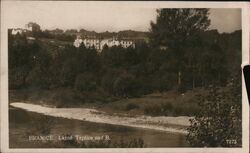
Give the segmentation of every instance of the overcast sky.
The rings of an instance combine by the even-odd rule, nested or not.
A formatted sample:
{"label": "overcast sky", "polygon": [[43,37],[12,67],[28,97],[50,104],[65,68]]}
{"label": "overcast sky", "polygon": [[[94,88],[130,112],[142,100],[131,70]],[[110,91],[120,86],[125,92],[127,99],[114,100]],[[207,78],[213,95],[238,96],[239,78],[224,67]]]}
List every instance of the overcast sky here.
{"label": "overcast sky", "polygon": [[[93,30],[98,32],[109,31],[131,30],[144,31],[148,31],[150,28],[150,21],[155,21],[156,15],[155,8],[128,7],[125,5],[119,5],[119,7],[112,5],[96,5],[93,1],[93,4],[87,5],[84,3],[78,1],[72,2],[67,2],[63,1],[59,2],[54,1],[54,2],[43,1],[29,2],[28,1],[24,2],[17,1],[15,2],[5,2],[3,5],[4,11],[7,17],[4,21],[10,28],[16,28],[18,27],[23,28],[25,24],[31,21],[39,24],[42,29],[52,29],[59,28],[64,30],[67,29],[78,29],[83,28],[87,30]],[[240,9],[211,9],[210,14],[211,24],[210,29],[218,29],[219,32],[231,32],[236,30],[241,29],[241,13]]]}

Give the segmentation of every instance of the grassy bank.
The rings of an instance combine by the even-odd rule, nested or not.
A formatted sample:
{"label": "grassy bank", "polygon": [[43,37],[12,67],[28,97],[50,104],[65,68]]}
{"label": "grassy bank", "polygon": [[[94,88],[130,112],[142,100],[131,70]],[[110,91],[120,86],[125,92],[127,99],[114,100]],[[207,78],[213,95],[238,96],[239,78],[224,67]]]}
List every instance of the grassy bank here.
{"label": "grassy bank", "polygon": [[19,101],[50,106],[54,107],[76,107],[95,108],[99,110],[103,111],[109,114],[124,115],[132,116],[137,115],[163,116],[192,116],[199,111],[197,100],[197,94],[203,95],[207,93],[205,89],[196,89],[189,91],[184,94],[180,94],[174,91],[171,91],[159,93],[155,93],[135,98],[122,98],[111,96],[103,91],[91,92],[78,92],[74,90],[68,89],[42,90],[35,90],[27,89],[25,90],[13,90],[9,92],[10,102],[17,102]]}
{"label": "grassy bank", "polygon": [[104,106],[100,108],[106,112],[113,113],[118,113],[132,115],[140,115],[161,116],[192,116],[199,111],[197,97],[196,95],[200,94],[204,94],[207,92],[201,89],[197,89],[193,91],[189,91],[184,94],[180,94],[174,91],[165,92],[161,93],[155,93],[147,95],[137,98],[122,99],[114,102],[109,103]]}
{"label": "grassy bank", "polygon": [[10,102],[25,101],[23,102],[28,101],[34,104],[41,104],[50,106],[61,107],[78,107],[85,106],[89,104],[93,105],[94,106],[95,104],[99,105],[103,103],[107,103],[118,100],[118,98],[116,97],[111,96],[103,91],[89,92],[80,92],[72,89],[64,88],[57,88],[59,89],[47,90],[30,89],[14,90],[10,90],[9,95]]}

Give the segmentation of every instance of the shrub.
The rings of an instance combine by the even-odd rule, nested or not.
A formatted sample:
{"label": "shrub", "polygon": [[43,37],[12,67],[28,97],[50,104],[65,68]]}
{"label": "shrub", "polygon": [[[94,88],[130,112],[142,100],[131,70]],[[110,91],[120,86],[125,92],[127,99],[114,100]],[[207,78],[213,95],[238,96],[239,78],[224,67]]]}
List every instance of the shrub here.
{"label": "shrub", "polygon": [[75,106],[80,104],[80,102],[82,102],[81,98],[78,92],[74,91],[70,89],[60,89],[62,90],[58,90],[52,97],[52,100],[53,102],[58,108],[63,107]]}
{"label": "shrub", "polygon": [[137,109],[139,108],[139,105],[133,103],[129,103],[128,105],[127,103],[125,110],[130,111],[128,110]]}
{"label": "shrub", "polygon": [[92,91],[96,89],[97,85],[97,83],[95,77],[92,73],[81,73],[83,74],[79,74],[76,78],[75,81],[75,85],[74,85],[76,90],[83,91]]}
{"label": "shrub", "polygon": [[101,85],[104,90],[112,94],[113,92],[114,94],[113,87],[114,81],[116,80],[118,76],[119,70],[109,69],[102,77],[101,81]]}
{"label": "shrub", "polygon": [[163,112],[172,112],[173,108],[174,108],[172,104],[173,103],[164,103],[166,104],[162,104],[162,106],[161,106],[163,110]]}
{"label": "shrub", "polygon": [[137,96],[138,94],[138,90],[140,86],[133,75],[126,73],[124,73],[120,75],[114,82],[113,86],[113,90],[115,94],[116,95],[122,97],[130,97]]}
{"label": "shrub", "polygon": [[25,66],[19,66],[21,67],[17,67],[15,68],[9,69],[9,88],[12,89],[17,89],[22,88],[25,84],[25,80],[28,75],[29,71]]}
{"label": "shrub", "polygon": [[174,106],[170,103],[166,103],[164,104],[152,106],[146,106],[144,109],[144,113],[148,115],[158,116],[162,116],[169,115],[173,114],[174,110]]}
{"label": "shrub", "polygon": [[158,116],[161,115],[161,107],[159,106],[146,106],[144,109],[144,113],[148,115]]}
{"label": "shrub", "polygon": [[178,86],[177,91],[180,93],[185,93],[186,91],[186,87],[182,82],[182,84]]}
{"label": "shrub", "polygon": [[[241,116],[242,118],[241,110],[242,112],[241,105],[241,86],[239,82],[233,82],[230,88],[230,91],[224,91],[220,92],[214,87],[211,88],[208,96],[201,96],[199,104],[202,110],[196,115],[195,119],[191,119],[191,125],[188,129],[188,133],[187,138],[188,142],[193,146],[200,147],[237,147],[241,146],[242,136],[242,121]],[[230,143],[231,140],[234,143]]]}

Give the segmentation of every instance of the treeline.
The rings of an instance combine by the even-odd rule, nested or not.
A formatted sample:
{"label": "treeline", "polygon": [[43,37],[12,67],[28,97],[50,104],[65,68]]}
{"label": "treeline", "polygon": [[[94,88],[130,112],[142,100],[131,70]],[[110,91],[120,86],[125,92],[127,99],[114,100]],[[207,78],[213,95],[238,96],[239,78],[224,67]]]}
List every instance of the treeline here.
{"label": "treeline", "polygon": [[[84,37],[86,36],[100,38],[110,38],[114,37],[123,38],[129,38],[137,40],[147,40],[148,34],[148,32],[143,32],[130,30],[126,30],[117,32],[110,32],[108,31],[104,32],[100,32],[98,33],[94,31],[90,31],[83,29],[81,29],[78,31],[74,29],[72,29],[64,31],[60,29],[50,30],[42,30],[39,28],[38,30],[30,32],[25,32],[28,34],[26,35],[31,35],[35,37],[41,38],[56,39],[56,40],[72,42],[76,39],[77,35],[83,36]],[[39,25],[35,23],[30,23],[34,26],[38,26],[41,27]]]}
{"label": "treeline", "polygon": [[63,32],[54,33],[48,30],[41,31],[41,30],[35,33],[33,33],[34,36],[40,38],[57,39],[55,40],[65,41],[74,42],[74,41],[76,38],[76,34],[71,34],[65,33],[62,31]]}
{"label": "treeline", "polygon": [[[27,39],[25,35],[12,35],[9,33],[9,85],[10,89],[34,88],[44,89],[67,88],[73,89],[82,92],[95,92],[102,91],[114,96],[125,97],[134,97],[155,92],[161,92],[171,90],[177,90],[181,92],[198,87],[207,87],[213,84],[221,86],[225,86],[240,66],[241,60],[241,31],[236,31],[230,34],[220,34],[216,31],[200,32],[198,39],[189,43],[196,43],[192,46],[183,48],[181,61],[177,60],[176,52],[169,48],[162,48],[144,43],[137,44],[135,48],[123,48],[119,46],[108,48],[104,48],[100,54],[94,49],[85,48],[83,45],[79,48],[69,45],[57,50],[53,57],[47,48],[42,47],[41,42],[37,39],[31,42]],[[180,62],[182,63],[181,72],[181,83],[179,68]]]}

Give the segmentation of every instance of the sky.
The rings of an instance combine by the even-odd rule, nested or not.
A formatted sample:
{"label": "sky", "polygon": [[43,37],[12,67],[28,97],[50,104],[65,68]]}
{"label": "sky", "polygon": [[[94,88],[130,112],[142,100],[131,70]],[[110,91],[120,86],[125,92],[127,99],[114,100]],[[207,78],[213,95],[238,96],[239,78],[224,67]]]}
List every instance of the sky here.
{"label": "sky", "polygon": [[[61,1],[61,2],[38,1],[34,2],[29,1],[23,2],[17,1],[15,2],[7,2],[3,3],[3,15],[7,17],[3,19],[6,25],[7,24],[9,28],[24,28],[24,25],[31,21],[39,24],[43,30],[46,29],[52,29],[59,28],[64,30],[69,29],[79,29],[83,28],[87,30],[95,31],[99,32],[110,31],[130,30],[143,31],[148,31],[150,28],[150,21],[155,21],[157,13],[156,12],[156,8],[144,7],[140,7],[139,5],[131,7],[125,3],[122,3],[125,5],[116,4],[110,5],[102,4],[98,5],[94,2],[86,4],[78,1],[70,2]],[[211,21],[210,29],[217,29],[220,33],[225,32],[232,32],[241,29],[241,9],[233,9],[210,9],[210,13],[209,17]]]}

